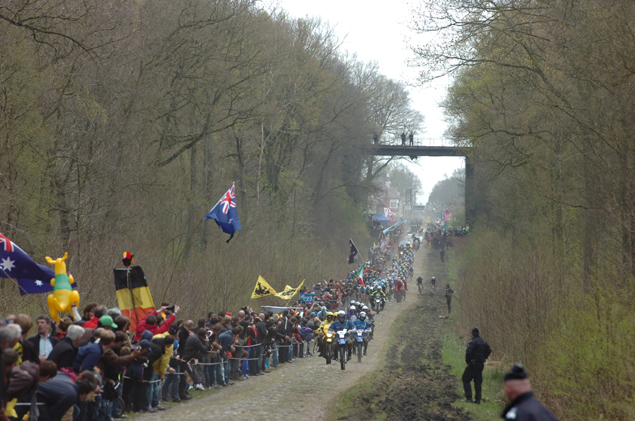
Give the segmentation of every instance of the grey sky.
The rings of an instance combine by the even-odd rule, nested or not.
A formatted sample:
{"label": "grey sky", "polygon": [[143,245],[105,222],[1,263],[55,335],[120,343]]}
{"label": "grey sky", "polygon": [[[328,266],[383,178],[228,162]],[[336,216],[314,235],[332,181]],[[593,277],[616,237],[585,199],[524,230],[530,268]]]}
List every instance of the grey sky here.
{"label": "grey sky", "polygon": [[[411,53],[407,45],[415,35],[410,29],[411,7],[416,1],[404,0],[271,0],[270,4],[276,4],[294,17],[318,17],[332,26],[341,40],[343,49],[355,54],[361,61],[377,61],[382,73],[390,78],[412,84],[416,76],[416,69],[406,67]],[[422,136],[437,144],[445,140],[443,136],[447,126],[441,109],[438,105],[445,95],[447,81],[439,81],[424,87],[409,87],[412,105],[426,117],[426,132]],[[412,162],[408,166],[421,178],[424,194],[417,198],[419,203],[426,204],[428,195],[436,182],[452,174],[453,170],[464,166],[463,158],[430,158],[424,157]]]}

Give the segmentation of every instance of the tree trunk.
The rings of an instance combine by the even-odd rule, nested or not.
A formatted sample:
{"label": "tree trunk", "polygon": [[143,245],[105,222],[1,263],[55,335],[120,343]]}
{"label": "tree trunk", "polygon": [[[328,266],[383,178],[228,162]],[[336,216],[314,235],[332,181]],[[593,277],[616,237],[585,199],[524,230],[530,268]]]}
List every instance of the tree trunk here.
{"label": "tree trunk", "polygon": [[191,252],[196,243],[195,231],[199,223],[197,201],[198,190],[197,169],[197,147],[196,145],[191,148],[190,163],[190,191],[188,209],[187,236],[185,247],[185,261],[189,259]]}
{"label": "tree trunk", "polygon": [[[214,204],[213,191],[213,179],[215,167],[214,162],[214,135],[211,133],[206,136],[204,143],[203,156],[203,181],[204,185],[205,201],[208,205],[208,209],[209,211]],[[211,225],[208,223],[203,223],[201,232],[202,238],[202,244],[206,250],[208,243],[208,237]]]}

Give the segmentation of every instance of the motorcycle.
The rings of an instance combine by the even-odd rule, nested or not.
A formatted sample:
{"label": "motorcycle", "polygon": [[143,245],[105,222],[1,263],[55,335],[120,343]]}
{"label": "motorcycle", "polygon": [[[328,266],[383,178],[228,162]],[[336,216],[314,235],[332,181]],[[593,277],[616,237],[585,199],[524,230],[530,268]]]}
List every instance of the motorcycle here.
{"label": "motorcycle", "polygon": [[364,338],[367,338],[368,336],[372,331],[372,329],[367,329],[363,330],[357,330],[356,341],[356,351],[358,359],[358,363],[361,363],[362,359],[362,357],[365,353],[364,348]]}
{"label": "motorcycle", "polygon": [[331,364],[331,363],[333,356],[333,340],[335,336],[335,334],[331,332],[326,332],[325,338],[324,341],[324,353],[326,360],[326,365]]}
{"label": "motorcycle", "polygon": [[382,309],[381,300],[379,297],[376,297],[374,300],[374,304],[375,314],[378,314],[381,310]]}
{"label": "motorcycle", "polygon": [[345,365],[347,361],[347,351],[346,336],[349,330],[343,329],[338,331],[337,332],[338,357],[341,366],[341,370],[345,370]]}

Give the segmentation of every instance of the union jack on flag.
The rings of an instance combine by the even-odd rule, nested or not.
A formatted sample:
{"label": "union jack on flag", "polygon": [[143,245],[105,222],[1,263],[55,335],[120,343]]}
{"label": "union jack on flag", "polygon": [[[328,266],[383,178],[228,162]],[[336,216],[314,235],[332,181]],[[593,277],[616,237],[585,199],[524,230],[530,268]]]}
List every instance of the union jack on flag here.
{"label": "union jack on flag", "polygon": [[223,213],[228,215],[228,212],[231,207],[235,208],[236,207],[235,196],[235,185],[233,184],[232,186],[225,194],[221,199],[219,203],[221,204]]}
{"label": "union jack on flag", "polygon": [[224,232],[230,234],[230,238],[226,241],[228,242],[233,238],[235,231],[242,230],[238,216],[237,211],[235,195],[235,185],[232,184],[231,188],[227,191],[205,217],[204,219],[214,219],[218,226]]}

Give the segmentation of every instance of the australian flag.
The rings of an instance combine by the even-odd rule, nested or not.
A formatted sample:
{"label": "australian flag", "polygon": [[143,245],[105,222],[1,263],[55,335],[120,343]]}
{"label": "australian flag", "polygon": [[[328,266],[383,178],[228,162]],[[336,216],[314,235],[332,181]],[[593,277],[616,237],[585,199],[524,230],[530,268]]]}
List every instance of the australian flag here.
{"label": "australian flag", "polygon": [[239,231],[242,230],[236,207],[235,192],[235,186],[233,183],[232,186],[223,196],[204,218],[205,219],[214,219],[217,224],[222,231],[230,235],[230,237],[227,241],[227,243],[233,238],[235,231]]}
{"label": "australian flag", "polygon": [[18,283],[21,295],[52,292],[53,288],[50,284],[50,280],[55,277],[55,273],[52,268],[38,264],[18,246],[2,234],[0,232],[0,277],[15,279]]}
{"label": "australian flag", "polygon": [[354,263],[355,256],[359,254],[358,250],[352,240],[353,239],[349,239],[349,243],[350,251],[348,262],[350,264]]}

